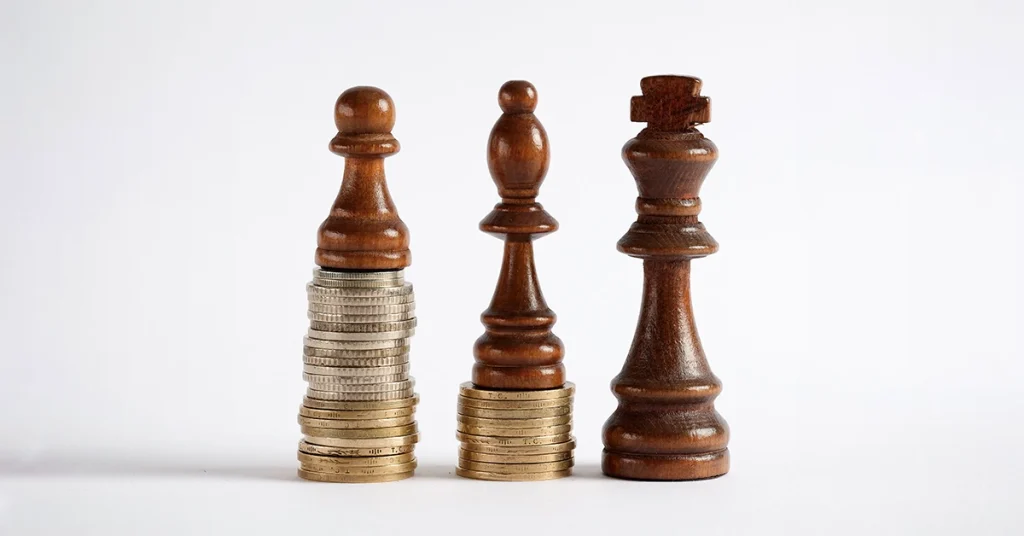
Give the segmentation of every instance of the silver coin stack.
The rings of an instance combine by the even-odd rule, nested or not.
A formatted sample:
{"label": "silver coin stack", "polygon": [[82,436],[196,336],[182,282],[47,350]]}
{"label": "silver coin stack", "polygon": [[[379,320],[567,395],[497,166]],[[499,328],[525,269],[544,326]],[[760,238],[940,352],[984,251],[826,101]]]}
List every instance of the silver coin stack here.
{"label": "silver coin stack", "polygon": [[414,297],[411,284],[404,282],[404,271],[332,271],[318,268],[307,287],[310,327],[304,342],[303,378],[309,385],[298,418],[304,438],[299,445],[299,476],[305,479],[326,482],[384,482],[412,477],[416,464],[413,450],[419,436],[414,414],[418,398],[414,393],[414,380],[409,374],[409,344],[416,325]]}

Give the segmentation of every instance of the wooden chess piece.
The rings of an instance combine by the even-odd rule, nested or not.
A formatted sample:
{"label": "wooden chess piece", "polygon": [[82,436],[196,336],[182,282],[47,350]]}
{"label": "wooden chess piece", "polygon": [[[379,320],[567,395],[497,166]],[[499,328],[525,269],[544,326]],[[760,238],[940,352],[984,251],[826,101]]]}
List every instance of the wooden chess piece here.
{"label": "wooden chess piece", "polygon": [[640,316],[632,345],[620,374],[612,382],[612,389],[620,404],[604,425],[603,473],[614,477],[645,480],[693,480],[723,475],[729,470],[728,426],[712,405],[722,386],[709,367],[697,332],[692,310],[689,279],[690,261],[716,252],[719,246],[698,220],[701,204],[699,189],[717,158],[717,147],[694,127],[710,121],[710,100],[700,95],[701,80],[682,76],[652,76],[641,80],[642,95],[631,98],[631,121],[648,123],[646,128],[623,146],[623,158],[634,177],[639,191],[636,207],[639,217],[618,243],[619,251],[644,260],[644,288]]}
{"label": "wooden chess piece", "polygon": [[549,164],[549,150],[546,131],[533,113],[537,103],[537,93],[533,85],[524,81],[508,81],[499,90],[499,104],[503,113],[492,128],[488,146],[488,167],[502,199],[480,223],[480,230],[504,240],[504,257],[496,288],[489,308],[480,316],[487,331],[476,342],[474,350],[475,363],[472,380],[476,387],[488,389],[548,389],[561,387],[565,382],[565,370],[562,361],[564,350],[561,340],[550,331],[557,317],[546,304],[539,285],[533,257],[533,239],[557,230],[558,222],[535,201]]}
{"label": "wooden chess piece", "polygon": [[398,152],[400,147],[398,141],[390,134],[395,122],[394,103],[387,93],[375,87],[360,86],[351,88],[342,93],[336,101],[334,116],[338,132],[330,143],[330,151],[346,158],[342,186],[329,215],[319,228],[315,262],[324,268],[344,270],[395,270],[410,266],[409,231],[400,218],[388,191],[385,176],[383,159]]}

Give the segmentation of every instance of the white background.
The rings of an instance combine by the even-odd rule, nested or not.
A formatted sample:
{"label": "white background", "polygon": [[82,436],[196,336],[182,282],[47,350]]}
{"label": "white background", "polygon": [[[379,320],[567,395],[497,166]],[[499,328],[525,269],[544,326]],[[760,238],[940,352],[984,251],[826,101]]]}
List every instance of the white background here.
{"label": "white background", "polygon": [[[1024,529],[1024,375],[1022,297],[1022,8],[1020,2],[848,2],[846,7],[815,2],[315,2],[5,2],[0,12],[0,178],[0,534],[365,534],[682,533],[717,534],[1020,534]],[[303,393],[299,355],[316,230],[338,190],[343,162],[328,152],[334,100],[343,89],[364,83],[385,88],[396,101],[400,153],[387,161],[390,188],[412,238],[419,321],[412,361],[421,397],[418,477],[389,485],[315,485],[295,478],[296,411]],[[697,320],[712,367],[726,386],[716,405],[731,425],[732,472],[717,481],[637,484],[599,476],[600,426],[615,406],[608,387],[629,348],[640,302],[641,264],[613,247],[634,219],[635,185],[620,159],[620,146],[644,126],[629,122],[628,104],[642,76],[669,73],[700,75],[713,104],[713,121],[701,129],[722,151],[703,189],[703,221],[722,245],[720,253],[693,263]],[[485,148],[500,84],[518,77],[535,83],[553,154],[540,200],[563,227],[537,244],[538,269],[576,385],[577,469],[573,478],[538,484],[485,483],[454,478],[456,385],[469,379],[473,345],[498,272],[502,244],[476,228],[498,197],[486,169]]]}

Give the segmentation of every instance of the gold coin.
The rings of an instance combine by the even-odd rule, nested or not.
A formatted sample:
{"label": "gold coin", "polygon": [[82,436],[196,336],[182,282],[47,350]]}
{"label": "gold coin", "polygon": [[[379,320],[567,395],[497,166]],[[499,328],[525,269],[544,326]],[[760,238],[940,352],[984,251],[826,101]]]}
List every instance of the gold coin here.
{"label": "gold coin", "polygon": [[460,394],[465,397],[487,400],[518,401],[533,400],[547,400],[567,397],[572,396],[575,390],[575,385],[571,382],[566,382],[561,388],[541,390],[491,390],[474,388],[472,382],[464,382],[460,387]]}
{"label": "gold coin", "polygon": [[405,473],[397,473],[382,475],[363,476],[359,475],[350,475],[327,473],[308,471],[300,468],[298,471],[298,477],[311,481],[343,483],[375,483],[396,481],[405,479],[413,476],[414,472],[410,471]]}
{"label": "gold coin", "polygon": [[573,401],[573,397],[569,397],[546,400],[515,401],[501,400],[502,401],[476,399],[460,396],[458,402],[458,408],[470,407],[484,409],[511,410],[528,410],[561,407],[571,407]]}
{"label": "gold coin", "polygon": [[303,434],[320,438],[353,439],[388,438],[402,436],[417,433],[417,427],[415,423],[407,425],[372,429],[336,429],[305,426],[300,427]]}
{"label": "gold coin", "polygon": [[474,471],[508,474],[529,473],[540,473],[554,471],[559,471],[571,468],[574,464],[573,460],[565,460],[553,462],[539,463],[510,463],[506,464],[500,463],[489,463],[460,459],[457,465],[461,468]]}
{"label": "gold coin", "polygon": [[407,463],[415,461],[415,456],[412,452],[385,456],[341,457],[310,454],[300,451],[296,454],[299,461],[306,465],[314,466],[318,464],[332,464],[336,466],[371,467],[390,466]]}
{"label": "gold coin", "polygon": [[485,419],[533,419],[566,416],[570,415],[572,410],[571,406],[562,406],[549,408],[518,410],[486,409],[460,405],[458,409],[458,414],[473,417]]}
{"label": "gold coin", "polygon": [[299,415],[298,422],[301,426],[334,429],[365,429],[386,428],[414,424],[416,419],[412,416],[408,416],[393,418],[361,420],[340,420],[311,418]]}
{"label": "gold coin", "polygon": [[461,423],[457,423],[457,431],[478,436],[486,436],[506,438],[525,438],[541,436],[549,436],[561,434],[566,434],[572,431],[572,425],[564,425],[530,428],[505,428],[472,426]]}
{"label": "gold coin", "polygon": [[411,416],[415,413],[415,407],[411,407],[380,410],[343,411],[308,408],[304,406],[300,406],[299,412],[302,416],[314,419],[347,420],[354,420],[359,421],[377,419],[388,419]]}
{"label": "gold coin", "polygon": [[393,437],[356,439],[321,437],[308,435],[304,435],[305,442],[314,445],[329,447],[339,447],[369,449],[385,449],[391,447],[410,445],[417,443],[419,439],[418,433],[408,435]]}
{"label": "gold coin", "polygon": [[571,424],[572,418],[568,415],[564,416],[526,419],[506,419],[482,418],[459,415],[457,420],[460,423],[471,426],[478,426],[500,428],[517,428],[521,429],[532,428],[538,428]]}
{"label": "gold coin", "polygon": [[525,463],[535,463],[554,462],[574,459],[574,455],[572,451],[558,452],[550,454],[526,455],[502,455],[481,453],[467,450],[460,448],[458,454],[460,459],[479,462],[512,464]]}
{"label": "gold coin", "polygon": [[546,445],[570,441],[572,437],[570,433],[566,433],[544,436],[514,437],[505,437],[483,436],[464,433],[456,432],[456,438],[466,444],[476,444],[508,447],[513,446],[525,446]]}
{"label": "gold coin", "polygon": [[464,450],[486,454],[492,454],[504,456],[530,456],[548,454],[552,454],[558,452],[572,452],[576,447],[576,438],[572,438],[561,443],[553,443],[545,445],[515,445],[509,446],[493,445],[489,445],[481,443],[468,443],[464,442],[458,447]]}
{"label": "gold coin", "polygon": [[359,448],[357,447],[337,447],[317,445],[309,443],[303,440],[299,442],[299,451],[305,453],[325,456],[346,457],[384,457],[395,455],[412,453],[416,445],[412,444],[386,447]]}
{"label": "gold coin", "polygon": [[566,477],[571,475],[571,469],[538,473],[527,473],[509,474],[475,471],[456,467],[456,474],[463,477],[481,480],[500,481],[535,481],[548,480]]}
{"label": "gold coin", "polygon": [[370,410],[374,411],[413,407],[418,404],[419,396],[415,394],[408,397],[390,400],[362,401],[338,401],[315,399],[304,397],[303,404],[307,408],[341,411],[363,411]]}
{"label": "gold coin", "polygon": [[301,463],[300,467],[305,470],[319,473],[364,476],[380,475],[409,472],[413,470],[417,467],[417,463],[415,460],[405,463],[383,466],[354,466],[333,464],[329,462],[317,463],[313,464]]}

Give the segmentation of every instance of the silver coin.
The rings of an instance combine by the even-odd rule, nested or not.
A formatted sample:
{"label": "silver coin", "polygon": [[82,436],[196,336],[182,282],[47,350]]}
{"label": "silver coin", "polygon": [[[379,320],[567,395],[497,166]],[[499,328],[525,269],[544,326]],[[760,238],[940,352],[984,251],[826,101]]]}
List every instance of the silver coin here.
{"label": "silver coin", "polygon": [[344,305],[327,305],[316,303],[309,303],[308,312],[325,315],[353,315],[360,316],[411,313],[415,311],[415,302],[410,303],[387,305],[354,306]]}
{"label": "silver coin", "polygon": [[378,384],[379,385],[404,382],[409,380],[408,372],[397,373],[388,375],[372,376],[363,375],[353,376],[345,376],[313,374],[303,372],[302,378],[309,383],[309,386],[318,390],[341,390],[341,386],[350,386]]}
{"label": "silver coin", "polygon": [[[414,379],[410,378],[405,380],[372,384],[350,384],[328,383],[310,383],[308,388],[320,392],[324,391],[328,392],[351,393],[373,393],[397,391],[403,391],[414,388],[415,383]],[[304,374],[304,378],[308,381],[309,375]]]}
{"label": "silver coin", "polygon": [[307,314],[308,319],[315,322],[330,323],[353,324],[386,323],[400,322],[408,320],[414,319],[415,315],[414,311],[392,314],[378,314],[366,315],[344,314],[329,314],[309,312]]}
{"label": "silver coin", "polygon": [[415,328],[417,324],[416,317],[411,319],[394,322],[354,323],[324,322],[310,321],[310,328],[314,330],[324,331],[338,333],[371,333],[400,331]]}
{"label": "silver coin", "polygon": [[325,270],[321,268],[315,268],[313,271],[313,277],[321,277],[327,279],[360,280],[365,280],[382,279],[386,280],[395,279],[400,279],[404,277],[404,269],[381,271],[345,271]]}
{"label": "silver coin", "polygon": [[[408,329],[399,331],[377,332],[339,332],[318,330],[310,328],[308,331],[308,340],[314,340],[334,342],[369,342],[380,343],[386,341],[403,341],[414,335],[416,329]],[[401,344],[409,344],[406,342],[401,343],[388,346],[397,346]],[[313,346],[315,345],[307,343],[307,345]],[[389,347],[387,346],[377,346],[380,347]]]}
{"label": "silver coin", "polygon": [[352,298],[373,298],[410,295],[414,293],[411,283],[405,283],[401,286],[382,288],[339,288],[318,286],[308,282],[307,287],[307,293],[310,297],[317,296],[339,297]]}
{"label": "silver coin", "polygon": [[[382,338],[374,340],[331,340],[309,336],[304,338],[304,347],[330,350],[349,351],[375,350],[404,347],[409,347],[409,342],[408,337]],[[373,357],[368,354],[367,357]]]}
{"label": "silver coin", "polygon": [[392,357],[408,354],[411,349],[407,346],[401,346],[388,348],[370,349],[354,349],[350,350],[336,349],[329,349],[307,346],[303,346],[303,355],[325,358],[339,359],[339,360],[356,358],[360,359]]}
{"label": "silver coin", "polygon": [[[410,365],[406,363],[396,365],[382,366],[346,367],[312,365],[307,363],[303,368],[303,372],[311,374],[333,377],[379,377],[406,374],[410,371]],[[397,381],[395,380],[384,380],[387,381]]]}
{"label": "silver coin", "polygon": [[320,287],[340,289],[378,289],[400,287],[404,285],[404,279],[384,280],[355,280],[327,279],[318,277],[313,279],[312,284]]}
{"label": "silver coin", "polygon": [[307,293],[308,302],[311,304],[338,306],[350,306],[365,307],[391,305],[405,305],[414,303],[414,293],[396,296],[370,297],[334,296],[319,294],[313,294]]}
{"label": "silver coin", "polygon": [[383,401],[400,400],[414,396],[414,388],[410,387],[403,390],[365,393],[349,392],[336,392],[307,389],[306,396],[311,399],[317,400],[346,402],[375,401]]}
{"label": "silver coin", "polygon": [[349,358],[334,358],[305,355],[303,357],[304,364],[310,366],[330,368],[360,368],[381,367],[403,365],[409,363],[409,353],[387,357]]}

